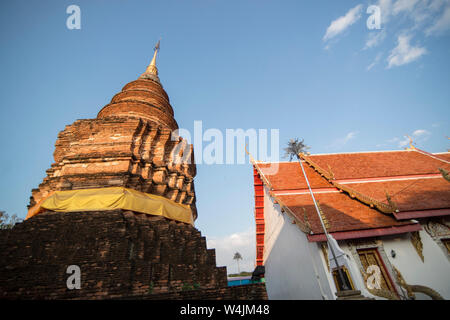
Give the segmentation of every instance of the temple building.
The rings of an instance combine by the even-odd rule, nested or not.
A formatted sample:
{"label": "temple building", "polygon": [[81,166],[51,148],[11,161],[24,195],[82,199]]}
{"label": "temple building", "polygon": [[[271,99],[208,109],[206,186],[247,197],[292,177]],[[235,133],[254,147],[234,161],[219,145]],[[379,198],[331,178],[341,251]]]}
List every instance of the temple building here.
{"label": "temple building", "polygon": [[[267,292],[269,299],[335,299],[358,293],[357,298],[388,299],[450,299],[450,183],[446,174],[450,167],[450,152],[430,154],[412,146],[406,150],[333,154],[299,155],[301,162],[266,163],[253,161],[255,201],[256,241],[256,265],[264,266]],[[334,256],[329,252],[334,238]],[[324,228],[333,239],[328,241]]]}
{"label": "temple building", "polygon": [[215,249],[207,249],[206,240],[194,226],[197,215],[194,181],[196,170],[192,146],[176,134],[177,124],[169,98],[160,82],[156,61],[159,45],[158,41],[151,64],[138,79],[126,84],[98,114],[95,119],[77,120],[59,133],[55,146],[54,161],[41,184],[32,191],[27,219],[10,230],[0,230],[0,298],[16,299],[267,299],[264,284],[228,287],[226,267],[216,267]]}

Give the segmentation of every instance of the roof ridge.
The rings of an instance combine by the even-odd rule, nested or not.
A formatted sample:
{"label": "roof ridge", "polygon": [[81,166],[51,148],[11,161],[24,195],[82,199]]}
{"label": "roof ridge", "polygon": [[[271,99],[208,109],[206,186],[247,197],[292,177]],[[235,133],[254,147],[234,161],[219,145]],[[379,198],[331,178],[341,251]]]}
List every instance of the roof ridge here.
{"label": "roof ridge", "polygon": [[334,186],[340,190],[347,193],[352,199],[355,198],[372,208],[376,207],[380,211],[384,213],[392,214],[397,209],[390,204],[384,203],[371,197],[361,193],[350,187],[341,184],[336,182],[334,178],[327,172],[322,168],[311,160],[308,156],[303,155],[305,154],[300,154],[301,157],[316,171],[329,182]]}
{"label": "roof ridge", "polygon": [[296,161],[274,161],[268,162],[257,160],[255,160],[254,163],[257,164],[264,164],[279,163],[296,163]]}
{"label": "roof ridge", "polygon": [[[441,161],[445,163],[450,164],[450,161],[445,160],[435,156],[433,155],[450,154],[450,152],[448,152],[430,153],[420,149],[416,148],[415,149],[405,150],[395,150],[373,151],[367,151],[355,152],[333,153],[311,154],[307,157],[316,156],[338,155],[353,154],[362,154],[367,153],[365,154],[374,153],[379,153],[400,152],[418,152],[418,153],[426,155],[434,159]],[[256,164],[261,164],[282,163],[296,163],[296,161],[272,161],[268,162],[262,161],[255,161]],[[304,160],[300,160],[304,162],[306,161]]]}
{"label": "roof ridge", "polygon": [[420,153],[428,156],[432,158],[446,163],[446,164],[450,164],[450,161],[445,160],[437,157],[433,156],[434,155],[423,150],[416,148],[415,150]]}
{"label": "roof ridge", "polygon": [[379,151],[358,151],[354,152],[328,153],[323,153],[311,154],[308,156],[314,156],[331,155],[336,155],[349,154],[353,154],[372,153],[379,153],[398,152],[409,152],[413,150],[381,150]]}
{"label": "roof ridge", "polygon": [[[311,154],[307,156],[318,156],[335,155],[354,154],[375,153],[380,153],[401,152],[407,152],[416,151],[414,150],[383,150],[379,151],[364,151],[352,152],[332,153],[323,153]],[[296,161],[269,161],[269,162],[257,160],[255,163],[260,164],[281,163],[296,163]],[[447,153],[450,153],[450,152],[445,152],[441,154]]]}

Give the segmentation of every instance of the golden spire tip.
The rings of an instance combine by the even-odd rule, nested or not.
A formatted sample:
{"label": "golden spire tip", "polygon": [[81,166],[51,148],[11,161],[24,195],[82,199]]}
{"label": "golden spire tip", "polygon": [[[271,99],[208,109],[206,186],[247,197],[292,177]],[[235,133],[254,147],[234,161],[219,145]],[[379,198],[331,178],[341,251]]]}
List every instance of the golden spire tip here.
{"label": "golden spire tip", "polygon": [[157,54],[160,49],[160,38],[156,44],[156,45],[154,48],[154,54],[152,59],[146,70],[141,76],[141,78],[148,78],[156,80],[159,82],[158,74],[158,70],[156,66],[156,60]]}

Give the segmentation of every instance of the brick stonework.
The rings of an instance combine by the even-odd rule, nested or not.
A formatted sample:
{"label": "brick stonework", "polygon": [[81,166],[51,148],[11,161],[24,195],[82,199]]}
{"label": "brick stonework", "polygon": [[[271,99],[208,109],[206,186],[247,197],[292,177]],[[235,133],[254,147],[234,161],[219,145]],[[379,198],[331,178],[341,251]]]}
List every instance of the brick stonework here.
{"label": "brick stonework", "polygon": [[45,178],[38,188],[32,190],[29,207],[30,208],[54,191],[118,186],[163,196],[179,203],[190,205],[195,220],[197,216],[195,201],[194,178],[196,174],[196,167],[194,161],[193,146],[188,144],[185,139],[172,137],[172,131],[178,128],[168,96],[158,81],[138,79],[125,85],[121,92],[113,97],[110,103],[101,110],[96,119],[77,120],[59,133],[55,146],[54,161]]}
{"label": "brick stonework", "polygon": [[211,289],[194,290],[165,293],[137,296],[125,297],[122,299],[145,300],[266,300],[268,299],[266,290],[265,283],[256,283],[254,284],[244,285]]}
{"label": "brick stonework", "polygon": [[[215,250],[206,248],[206,240],[197,229],[187,224],[168,220],[162,217],[134,213],[129,211],[116,210],[106,212],[42,213],[17,225],[11,230],[0,230],[0,298],[41,299],[104,299],[132,297],[142,299],[182,299],[187,298],[212,299],[216,298],[245,299],[264,299],[265,291],[258,287],[246,287],[239,289],[227,289],[226,267],[216,267]],[[66,281],[69,276],[66,272],[68,265],[78,265],[81,270],[81,290],[67,290]],[[194,288],[198,290],[185,291]]]}

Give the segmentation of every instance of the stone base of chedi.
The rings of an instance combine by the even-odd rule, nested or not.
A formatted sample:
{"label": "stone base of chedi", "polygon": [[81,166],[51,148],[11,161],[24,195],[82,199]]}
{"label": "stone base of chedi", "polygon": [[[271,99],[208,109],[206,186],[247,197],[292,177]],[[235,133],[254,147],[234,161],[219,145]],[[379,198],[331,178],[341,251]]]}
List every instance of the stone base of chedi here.
{"label": "stone base of chedi", "polygon": [[[258,284],[234,287],[227,287],[226,267],[216,267],[215,250],[206,248],[206,239],[191,225],[166,219],[166,218],[120,210],[105,212],[86,212],[60,213],[44,212],[15,226],[12,230],[0,230],[0,298],[7,299],[199,299],[267,299],[264,284]],[[80,269],[80,289],[68,290],[66,281],[72,275],[66,271],[70,265],[77,265]]]}

